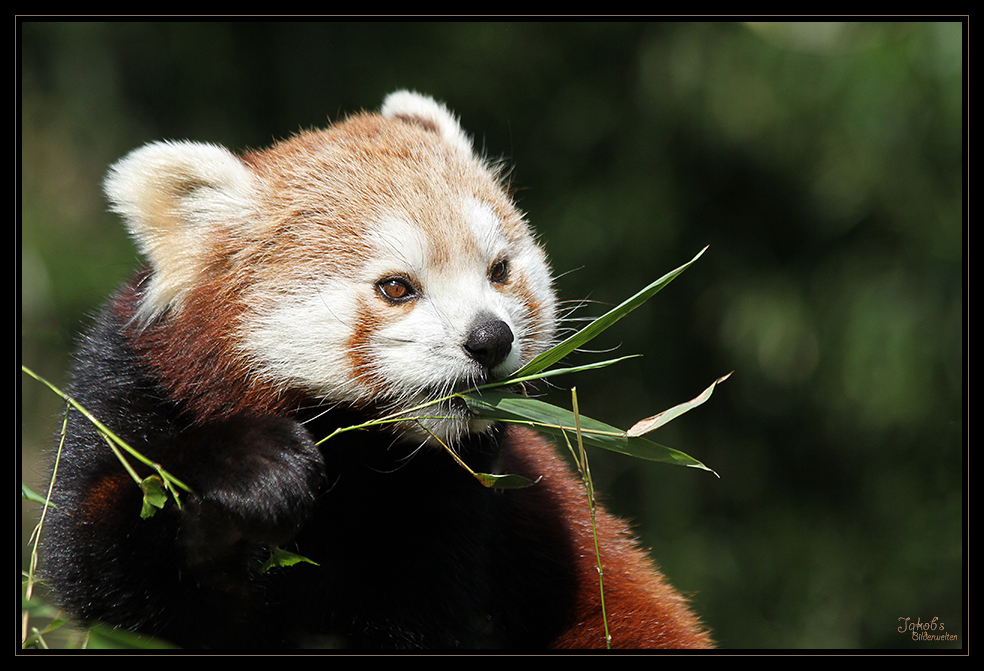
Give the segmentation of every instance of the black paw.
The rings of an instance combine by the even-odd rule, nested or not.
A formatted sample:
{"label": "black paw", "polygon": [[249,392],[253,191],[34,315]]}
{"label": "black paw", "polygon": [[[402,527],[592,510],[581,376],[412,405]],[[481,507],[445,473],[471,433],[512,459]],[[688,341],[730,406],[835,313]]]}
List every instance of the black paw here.
{"label": "black paw", "polygon": [[204,542],[230,540],[237,536],[253,542],[278,545],[294,536],[310,515],[325,477],[323,456],[306,429],[294,420],[274,417],[238,417],[197,429],[193,438],[194,446],[186,445],[182,450],[195,450],[198,454],[186,470],[187,480],[198,496],[198,510],[190,510],[188,514],[198,518],[192,523],[198,527],[194,536]]}

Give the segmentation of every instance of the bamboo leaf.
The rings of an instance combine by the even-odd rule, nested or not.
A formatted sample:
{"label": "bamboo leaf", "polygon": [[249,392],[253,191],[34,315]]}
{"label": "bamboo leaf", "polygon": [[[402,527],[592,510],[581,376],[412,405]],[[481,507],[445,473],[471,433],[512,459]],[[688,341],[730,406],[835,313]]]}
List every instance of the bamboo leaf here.
{"label": "bamboo leaf", "polygon": [[[479,416],[509,422],[529,424],[542,431],[559,435],[575,432],[576,420],[572,412],[538,400],[503,392],[486,391],[480,394],[462,396],[470,410]],[[621,430],[579,414],[581,436],[584,441],[604,449],[648,460],[687,466],[714,472],[699,461],[684,453],[637,436],[631,437]]]}
{"label": "bamboo leaf", "polygon": [[45,498],[23,482],[21,484],[21,494],[23,499],[43,505],[47,502]]}
{"label": "bamboo leaf", "polygon": [[641,420],[628,429],[626,433],[630,437],[640,436],[652,431],[664,425],[673,419],[702,404],[709,399],[716,385],[728,379],[732,373],[728,374],[719,378],[698,396],[690,401],[680,404],[646,419]]}
{"label": "bamboo leaf", "polygon": [[141,518],[146,519],[153,516],[157,509],[162,509],[167,501],[167,494],[162,479],[156,475],[151,475],[141,481],[140,486],[144,493],[141,514]]}
{"label": "bamboo leaf", "polygon": [[516,372],[513,377],[522,377],[538,373],[561,360],[569,354],[595,337],[641,305],[657,293],[697,260],[708,247],[704,247],[691,261],[668,273],[619,305],[595,320],[562,342],[536,357]]}
{"label": "bamboo leaf", "polygon": [[270,547],[271,555],[261,568],[262,573],[274,568],[287,567],[303,562],[311,564],[315,566],[320,566],[317,562],[302,556],[282,549],[276,546]]}
{"label": "bamboo leaf", "polygon": [[482,390],[505,386],[511,387],[519,383],[561,375],[597,369],[603,368],[623,361],[629,359],[643,356],[638,354],[633,354],[613,359],[565,368],[559,368],[530,374],[522,376],[514,375],[508,378],[504,378],[475,388],[476,390]]}
{"label": "bamboo leaf", "polygon": [[531,486],[539,482],[540,478],[533,480],[527,478],[516,474],[491,474],[487,473],[473,472],[474,477],[486,487],[496,489],[519,489]]}

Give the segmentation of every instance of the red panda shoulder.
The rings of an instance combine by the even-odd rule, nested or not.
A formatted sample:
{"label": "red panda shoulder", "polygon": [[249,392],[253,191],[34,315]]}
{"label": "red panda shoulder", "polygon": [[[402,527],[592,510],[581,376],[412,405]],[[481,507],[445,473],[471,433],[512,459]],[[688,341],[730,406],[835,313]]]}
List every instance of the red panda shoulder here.
{"label": "red panda shoulder", "polygon": [[[604,603],[612,648],[707,648],[713,645],[710,636],[683,596],[673,588],[639,545],[626,522],[598,505],[594,520],[604,580]],[[551,646],[560,649],[606,648],[605,630],[596,553],[587,550],[595,547],[589,501],[583,484],[557,452],[554,446],[532,430],[516,426],[507,428],[507,445],[502,464],[506,472],[520,472],[532,477],[543,476],[536,486],[542,488],[542,495],[554,506],[566,532],[565,544],[578,550],[570,557],[575,566],[574,598],[565,628]]]}

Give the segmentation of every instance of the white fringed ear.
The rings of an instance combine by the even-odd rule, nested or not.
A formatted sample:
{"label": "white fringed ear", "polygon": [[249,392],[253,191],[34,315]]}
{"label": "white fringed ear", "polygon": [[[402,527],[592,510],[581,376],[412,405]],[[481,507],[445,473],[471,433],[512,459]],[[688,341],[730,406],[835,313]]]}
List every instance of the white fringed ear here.
{"label": "white fringed ear", "polygon": [[139,309],[138,318],[145,322],[170,308],[180,309],[183,298],[199,279],[219,229],[245,220],[253,202],[251,173],[239,159],[226,149],[215,145],[187,142],[155,142],[133,151],[114,165],[105,179],[105,190],[112,203],[112,209],[123,217],[132,236],[153,270]]}
{"label": "white fringed ear", "polygon": [[473,154],[473,146],[470,138],[461,128],[457,118],[442,104],[427,96],[412,91],[400,90],[390,94],[385,98],[381,111],[382,116],[388,118],[396,118],[416,123],[429,130],[435,131],[446,141],[469,154]]}

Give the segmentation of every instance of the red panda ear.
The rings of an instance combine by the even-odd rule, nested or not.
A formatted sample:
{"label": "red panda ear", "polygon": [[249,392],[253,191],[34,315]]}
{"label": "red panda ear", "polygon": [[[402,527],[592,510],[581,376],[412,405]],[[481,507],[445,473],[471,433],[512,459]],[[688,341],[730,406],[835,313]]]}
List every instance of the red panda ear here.
{"label": "red panda ear", "polygon": [[107,176],[104,186],[114,211],[124,217],[129,231],[153,270],[138,312],[138,318],[145,322],[170,308],[179,309],[186,293],[198,281],[211,250],[210,242],[223,237],[220,228],[231,229],[232,223],[245,221],[254,203],[251,172],[239,159],[226,149],[215,145],[187,142],[155,142],[135,150],[114,165]]}
{"label": "red panda ear", "polygon": [[456,117],[444,106],[428,96],[405,90],[390,93],[385,99],[381,111],[382,117],[396,119],[419,125],[429,131],[439,134],[444,140],[470,155],[474,153],[471,139],[462,129]]}

